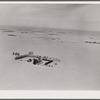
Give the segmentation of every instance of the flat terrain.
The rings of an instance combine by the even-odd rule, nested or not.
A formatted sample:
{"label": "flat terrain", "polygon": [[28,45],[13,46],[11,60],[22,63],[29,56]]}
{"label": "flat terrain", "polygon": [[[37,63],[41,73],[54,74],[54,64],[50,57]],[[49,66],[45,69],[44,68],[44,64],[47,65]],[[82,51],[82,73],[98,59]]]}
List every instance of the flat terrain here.
{"label": "flat terrain", "polygon": [[[100,88],[100,44],[86,43],[85,42],[85,41],[100,42],[100,32],[89,31],[69,30],[46,29],[44,28],[38,28],[10,27],[0,27],[0,90],[99,90]],[[29,51],[33,51],[35,54],[40,55],[53,57],[58,58],[62,61],[58,65],[51,68],[43,66],[39,66],[31,64],[32,63],[18,61],[14,60],[14,56],[11,54],[14,52],[18,52],[21,54],[25,54],[29,52]]]}

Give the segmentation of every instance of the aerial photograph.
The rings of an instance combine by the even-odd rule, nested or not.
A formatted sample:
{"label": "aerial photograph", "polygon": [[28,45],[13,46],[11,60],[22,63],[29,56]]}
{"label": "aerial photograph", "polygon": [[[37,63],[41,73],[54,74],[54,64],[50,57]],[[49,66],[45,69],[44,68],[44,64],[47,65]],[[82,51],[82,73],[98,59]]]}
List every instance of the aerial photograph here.
{"label": "aerial photograph", "polygon": [[0,3],[0,90],[100,90],[100,33],[100,4],[58,4],[54,3],[50,4],[37,3]]}

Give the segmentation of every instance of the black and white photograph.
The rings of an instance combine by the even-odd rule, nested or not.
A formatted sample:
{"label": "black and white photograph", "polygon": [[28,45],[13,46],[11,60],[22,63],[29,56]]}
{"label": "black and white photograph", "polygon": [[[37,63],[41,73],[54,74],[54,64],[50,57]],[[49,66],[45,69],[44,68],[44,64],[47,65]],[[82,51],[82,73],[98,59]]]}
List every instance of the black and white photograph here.
{"label": "black and white photograph", "polygon": [[34,3],[0,3],[0,90],[100,90],[100,4],[69,4],[65,3],[61,4],[51,3],[52,4]]}

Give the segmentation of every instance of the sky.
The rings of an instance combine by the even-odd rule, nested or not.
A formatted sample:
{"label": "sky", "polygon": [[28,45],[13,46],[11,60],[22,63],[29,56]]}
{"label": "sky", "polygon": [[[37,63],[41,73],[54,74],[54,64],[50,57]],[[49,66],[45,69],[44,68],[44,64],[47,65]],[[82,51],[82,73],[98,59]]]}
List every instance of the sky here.
{"label": "sky", "polygon": [[100,31],[100,27],[99,29],[100,23],[100,4],[0,4],[0,25],[5,25],[10,26],[8,25],[19,26],[25,26],[42,27],[58,28],[69,29],[74,29],[91,30],[95,30]]}

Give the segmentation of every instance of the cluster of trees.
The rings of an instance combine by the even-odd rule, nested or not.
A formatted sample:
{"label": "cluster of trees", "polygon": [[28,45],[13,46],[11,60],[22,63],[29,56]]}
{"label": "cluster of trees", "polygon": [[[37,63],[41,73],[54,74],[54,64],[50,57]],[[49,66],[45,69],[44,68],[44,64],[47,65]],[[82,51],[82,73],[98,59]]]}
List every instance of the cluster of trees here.
{"label": "cluster of trees", "polygon": [[100,42],[96,42],[96,41],[93,42],[89,41],[85,41],[85,43],[91,43],[100,44]]}

